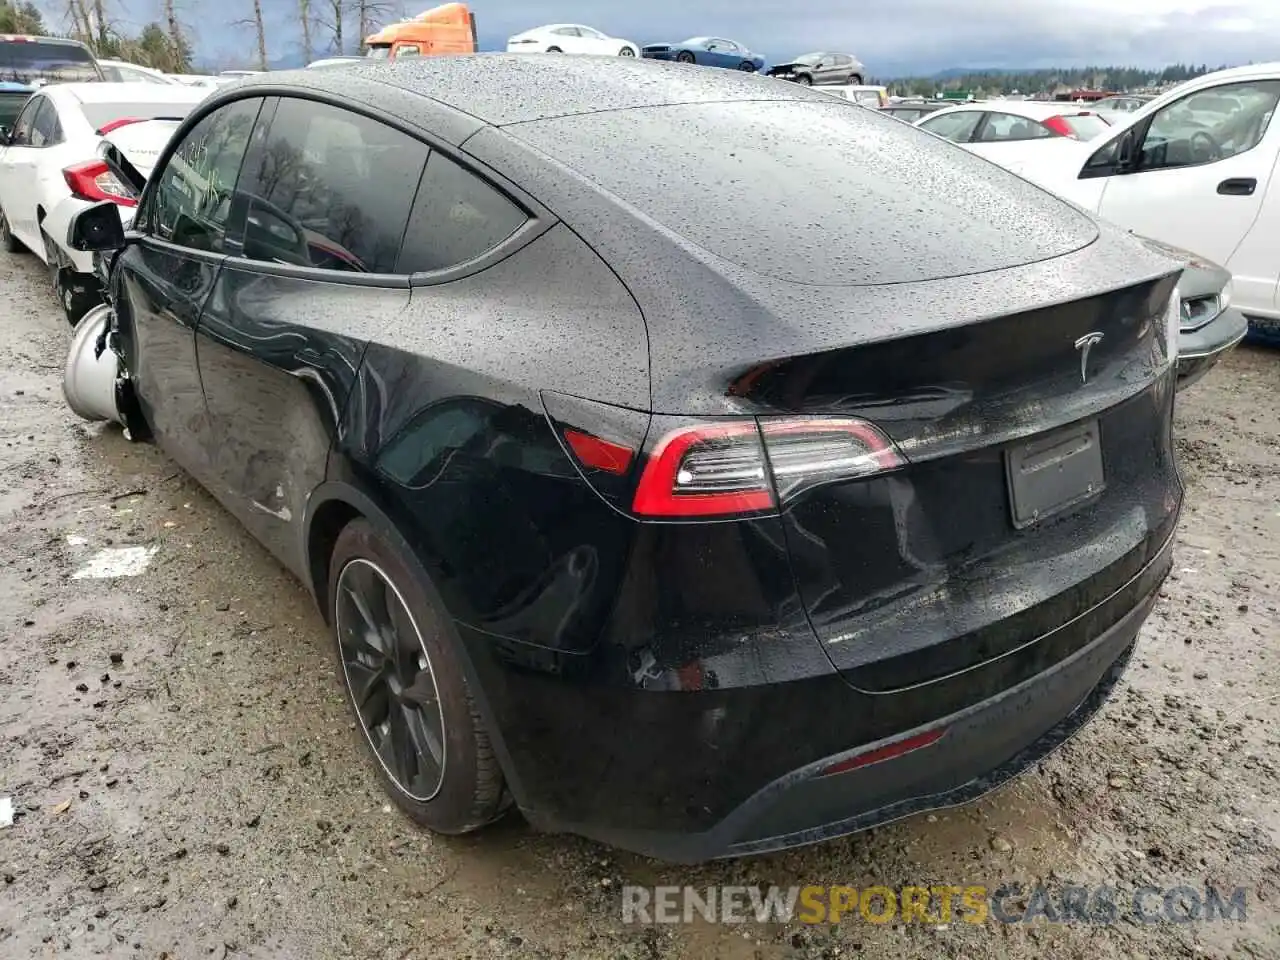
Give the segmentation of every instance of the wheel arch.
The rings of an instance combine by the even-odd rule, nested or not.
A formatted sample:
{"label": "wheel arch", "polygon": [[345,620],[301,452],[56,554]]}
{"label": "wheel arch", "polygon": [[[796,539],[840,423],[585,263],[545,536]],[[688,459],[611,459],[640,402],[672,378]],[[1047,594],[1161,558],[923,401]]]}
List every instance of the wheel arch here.
{"label": "wheel arch", "polygon": [[[431,601],[452,624],[451,615],[417,553],[400,533],[388,514],[370,494],[361,489],[353,479],[326,480],[316,488],[308,500],[303,529],[306,570],[306,583],[317,603],[326,626],[331,627],[328,595],[329,563],[338,536],[343,528],[354,519],[363,519],[373,526],[378,535],[401,551],[412,572],[421,579],[421,584]],[[473,702],[480,713],[508,788],[516,801],[523,806],[524,788],[506,744],[504,734],[465,642],[458,639],[455,629],[446,632],[455,639],[454,646],[469,685]]]}
{"label": "wheel arch", "polygon": [[363,518],[412,558],[414,553],[399,535],[390,519],[371,497],[349,483],[338,481],[326,481],[314,490],[308,501],[303,527],[303,556],[305,560],[306,585],[312,594],[324,621],[329,625],[330,607],[328,594],[329,564],[339,533],[353,520]]}

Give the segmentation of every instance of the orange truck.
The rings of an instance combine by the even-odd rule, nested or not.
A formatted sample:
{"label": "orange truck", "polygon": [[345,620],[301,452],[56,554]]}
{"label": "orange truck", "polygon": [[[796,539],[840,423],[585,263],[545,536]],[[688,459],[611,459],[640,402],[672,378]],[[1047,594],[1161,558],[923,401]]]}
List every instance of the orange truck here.
{"label": "orange truck", "polygon": [[410,19],[389,25],[365,39],[368,56],[375,59],[392,60],[408,57],[477,52],[476,20],[465,3],[453,2],[430,9]]}

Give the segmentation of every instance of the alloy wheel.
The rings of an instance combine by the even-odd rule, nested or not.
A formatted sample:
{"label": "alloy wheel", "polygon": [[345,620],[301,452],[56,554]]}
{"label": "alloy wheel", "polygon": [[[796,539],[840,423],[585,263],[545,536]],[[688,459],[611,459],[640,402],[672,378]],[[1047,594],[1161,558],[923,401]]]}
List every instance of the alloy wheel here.
{"label": "alloy wheel", "polygon": [[342,569],[337,582],[335,624],[346,685],[371,749],[389,777],[404,794],[420,803],[430,801],[440,789],[447,760],[444,721],[430,658],[418,627],[397,587],[380,567],[365,559],[353,559]]}

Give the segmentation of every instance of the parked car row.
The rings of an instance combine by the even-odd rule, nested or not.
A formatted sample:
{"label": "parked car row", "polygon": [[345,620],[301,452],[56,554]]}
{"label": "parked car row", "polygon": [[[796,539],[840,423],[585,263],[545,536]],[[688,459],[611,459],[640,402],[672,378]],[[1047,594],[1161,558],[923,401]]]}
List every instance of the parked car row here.
{"label": "parked car row", "polygon": [[[548,24],[511,36],[506,45],[507,52],[518,53],[528,52],[607,55],[665,60],[759,73],[764,69],[766,59],[740,42],[723,37],[697,36],[680,41],[665,41],[640,45],[631,40],[615,37],[589,26],[578,24]],[[865,71],[862,63],[850,54],[820,52],[803,55],[769,70],[769,75],[807,85],[825,84],[861,85]]]}
{"label": "parked car row", "polygon": [[111,300],[82,321],[68,363],[67,396],[80,413],[121,421],[135,441],[152,440],[209,490],[311,590],[323,612],[358,736],[392,799],[413,820],[446,834],[480,829],[514,806],[535,823],[676,861],[751,854],[835,837],[913,812],[969,800],[1033,765],[1087,722],[1115,688],[1169,568],[1182,496],[1171,440],[1182,263],[946,141],[794,83],[624,57],[437,57],[364,69],[282,73],[216,90],[180,123],[148,179],[122,172],[139,201],[129,234],[109,201],[81,209],[69,223],[68,246],[100,258]]}

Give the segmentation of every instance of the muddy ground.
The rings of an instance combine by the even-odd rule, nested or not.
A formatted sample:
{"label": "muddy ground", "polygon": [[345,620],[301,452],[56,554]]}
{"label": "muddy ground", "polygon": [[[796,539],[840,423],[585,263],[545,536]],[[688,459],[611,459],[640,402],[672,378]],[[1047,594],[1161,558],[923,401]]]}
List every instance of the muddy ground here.
{"label": "muddy ground", "polygon": [[[1175,567],[1123,685],[1099,718],[1054,758],[979,803],[788,854],[693,868],[668,867],[568,837],[538,835],[515,817],[479,836],[443,840],[418,831],[387,805],[358,745],[330,660],[326,634],[303,589],[157,449],[127,443],[116,429],[84,425],[64,407],[59,379],[68,335],[35,259],[0,255],[0,796],[12,797],[18,819],[0,832],[0,957],[512,958],[1069,957],[1280,957],[1280,615],[1280,353],[1244,347],[1180,401],[1177,434],[1188,494]],[[654,928],[621,924],[622,884],[988,884],[1011,883],[1248,887],[1245,919],[1181,924],[871,924],[854,918],[836,927],[695,925]],[[156,547],[150,570],[131,579],[73,579],[90,555],[108,544]]]}

